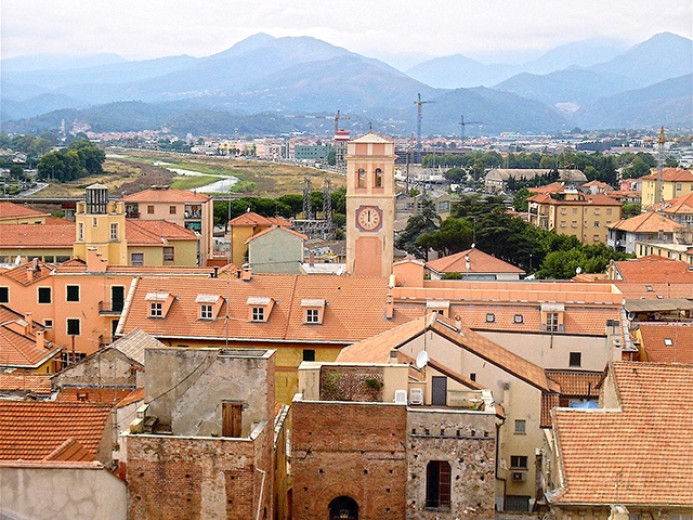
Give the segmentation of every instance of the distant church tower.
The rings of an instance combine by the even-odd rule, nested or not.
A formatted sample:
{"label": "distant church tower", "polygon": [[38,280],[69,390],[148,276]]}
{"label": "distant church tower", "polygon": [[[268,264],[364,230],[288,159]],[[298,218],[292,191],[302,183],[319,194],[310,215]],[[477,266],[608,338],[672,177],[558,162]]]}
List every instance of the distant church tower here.
{"label": "distant church tower", "polygon": [[77,258],[87,262],[87,248],[95,248],[103,259],[107,260],[109,265],[128,265],[127,247],[125,221],[125,210],[123,202],[109,202],[107,186],[99,184],[94,184],[86,187],[86,197],[84,202],[78,202],[75,217],[77,229],[76,238],[73,248],[73,254]]}
{"label": "distant church tower", "polygon": [[347,271],[357,275],[389,276],[392,271],[393,255],[395,199],[394,168],[396,156],[394,152],[394,141],[373,132],[369,132],[348,142],[346,159],[347,165],[346,219],[347,225],[346,253],[347,259]]}

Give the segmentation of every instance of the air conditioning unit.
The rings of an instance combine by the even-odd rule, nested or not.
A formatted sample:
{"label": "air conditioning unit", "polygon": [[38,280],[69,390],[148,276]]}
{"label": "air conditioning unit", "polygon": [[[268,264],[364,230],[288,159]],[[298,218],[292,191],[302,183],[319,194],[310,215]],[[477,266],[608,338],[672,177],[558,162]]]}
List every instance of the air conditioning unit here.
{"label": "air conditioning unit", "polygon": [[516,472],[512,472],[511,480],[516,482],[525,481],[526,479],[526,473],[521,471],[514,471]]}
{"label": "air conditioning unit", "polygon": [[394,399],[394,403],[397,404],[407,404],[407,391],[405,390],[395,390]]}
{"label": "air conditioning unit", "polygon": [[423,390],[420,388],[411,388],[409,391],[409,403],[413,405],[424,405],[423,398]]}

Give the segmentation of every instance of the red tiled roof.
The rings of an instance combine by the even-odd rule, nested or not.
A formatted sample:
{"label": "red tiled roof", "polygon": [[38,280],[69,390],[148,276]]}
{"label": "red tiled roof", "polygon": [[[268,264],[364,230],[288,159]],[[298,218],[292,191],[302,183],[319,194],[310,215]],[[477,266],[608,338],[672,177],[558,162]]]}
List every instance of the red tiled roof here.
{"label": "red tiled roof", "polygon": [[553,193],[559,193],[564,192],[565,188],[564,184],[560,182],[554,182],[544,186],[534,187],[527,188],[530,193],[544,194]]}
{"label": "red tiled roof", "polygon": [[0,391],[21,391],[32,392],[42,394],[51,394],[51,375],[45,374],[35,374],[13,373],[8,374],[0,373]]}
{"label": "red tiled roof", "polygon": [[620,220],[612,224],[607,226],[608,228],[633,233],[654,233],[663,232],[672,233],[684,227],[684,226],[654,211],[649,211],[631,218]]}
{"label": "red tiled roof", "polygon": [[650,209],[669,214],[688,214],[693,212],[693,192],[689,192],[688,194],[653,205]]}
{"label": "red tiled roof", "polygon": [[44,460],[51,461],[92,461],[96,460],[94,454],[89,452],[81,443],[73,439],[69,439],[44,458]]}
{"label": "red tiled roof", "polygon": [[42,348],[38,347],[34,338],[23,335],[16,332],[5,325],[0,325],[0,366],[19,368],[35,368],[41,365],[60,352],[61,348]]}
{"label": "red tiled roof", "polygon": [[76,237],[76,232],[75,223],[69,224],[56,224],[47,226],[30,224],[3,224],[0,230],[0,246],[7,248],[54,248],[59,247],[68,248],[72,248],[74,242]]}
{"label": "red tiled roof", "polygon": [[204,194],[183,190],[172,189],[148,189],[120,198],[119,202],[140,202],[144,203],[149,202],[181,202],[202,203],[209,200],[210,196]]}
{"label": "red tiled roof", "polygon": [[46,217],[47,213],[42,212],[26,206],[17,204],[7,201],[0,201],[0,219],[24,218],[29,217]]}
{"label": "red tiled roof", "polygon": [[41,280],[49,276],[54,269],[54,265],[51,265],[37,259],[19,265],[2,273],[3,278],[9,279],[19,284],[26,286]]}
{"label": "red tiled roof", "polygon": [[117,407],[121,408],[133,403],[144,400],[145,395],[144,388],[138,388],[131,391],[127,396],[117,403]]}
{"label": "red tiled roof", "polygon": [[277,229],[281,229],[283,231],[294,235],[303,239],[304,240],[308,240],[307,236],[298,232],[283,226],[273,225],[271,227],[263,230],[253,235],[245,241],[246,244]]}
{"label": "red tiled roof", "polygon": [[174,223],[163,220],[126,220],[126,238],[129,245],[159,245],[163,244],[163,239],[174,240],[198,240],[195,232]]}
{"label": "red tiled roof", "polygon": [[[615,262],[615,266],[621,279],[625,282],[632,283],[693,283],[693,273],[686,262],[651,255],[632,260],[628,260],[619,262]],[[620,289],[621,285],[616,281],[619,287]]]}
{"label": "red tiled roof", "polygon": [[434,313],[427,315],[360,342],[344,348],[337,357],[338,362],[386,363],[389,359],[390,351],[394,350],[427,332],[431,331],[448,340],[454,344],[503,369],[530,384],[544,391],[558,390],[558,385],[548,381],[544,369],[509,351],[469,329]]}
{"label": "red tiled roof", "polygon": [[639,328],[642,339],[641,347],[643,348],[647,361],[659,363],[680,363],[693,364],[693,325],[689,324],[641,324]]}
{"label": "red tiled roof", "polygon": [[41,460],[53,453],[67,440],[73,439],[81,444],[90,454],[96,454],[104,434],[108,434],[104,429],[111,412],[111,405],[96,403],[68,403],[0,401],[0,460]]}
{"label": "red tiled roof", "polygon": [[[429,261],[426,265],[433,270],[439,273],[516,273],[520,274],[526,272],[521,269],[507,262],[503,261],[476,248],[472,248],[467,250],[435,260]],[[467,268],[467,260],[469,260],[469,268]]]}
{"label": "red tiled roof", "polygon": [[77,402],[82,401],[98,403],[107,403],[114,404],[118,403],[130,395],[134,391],[130,389],[99,388],[62,388],[57,395],[55,402]]}
{"label": "red tiled roof", "polygon": [[532,196],[527,199],[530,202],[534,202],[542,204],[554,205],[581,206],[621,206],[622,204],[610,196],[602,194],[586,195],[582,198],[577,200],[564,200],[552,198],[550,194],[545,193]]}
{"label": "red tiled roof", "polygon": [[[680,168],[662,168],[662,179],[667,182],[674,182],[678,181],[689,182],[693,182],[693,173],[692,171]],[[654,173],[641,177],[641,180],[656,180],[660,177],[658,172],[654,172]]]}
{"label": "red tiled roof", "polygon": [[675,365],[627,362],[613,362],[610,367],[621,409],[574,410],[558,409],[553,410],[553,421],[565,484],[562,490],[552,502],[558,504],[600,505],[621,504],[637,507],[641,505],[656,507],[690,506],[693,502],[693,452],[690,448],[693,429],[693,415],[689,412],[693,399],[693,365]]}
{"label": "red tiled roof", "polygon": [[[282,340],[318,342],[348,343],[369,337],[409,320],[409,313],[397,313],[394,320],[388,321],[384,316],[385,301],[388,287],[386,278],[349,276],[317,275],[306,276],[292,275],[254,274],[251,281],[223,278],[145,277],[138,281],[130,306],[121,321],[122,333],[126,334],[138,328],[157,338],[198,338],[218,341],[227,337],[242,341]],[[167,315],[160,319],[149,318],[149,308],[145,295],[153,292],[168,292],[176,298]],[[199,320],[199,304],[194,301],[199,294],[215,294],[226,299],[216,320]],[[272,298],[276,302],[266,323],[250,322],[248,298]],[[323,324],[304,324],[304,309],[301,305],[302,299],[323,299],[327,302]]]}

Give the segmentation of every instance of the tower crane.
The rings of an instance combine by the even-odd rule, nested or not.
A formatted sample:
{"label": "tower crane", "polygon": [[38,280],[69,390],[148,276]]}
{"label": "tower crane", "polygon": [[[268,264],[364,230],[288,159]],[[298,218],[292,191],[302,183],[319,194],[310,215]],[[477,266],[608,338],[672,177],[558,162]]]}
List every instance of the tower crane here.
{"label": "tower crane", "polygon": [[345,116],[341,114],[340,110],[337,110],[337,112],[334,118],[335,124],[335,135],[339,130],[339,121],[342,119],[346,119],[350,120],[352,118],[349,116]]}
{"label": "tower crane", "polygon": [[428,103],[434,103],[434,101],[422,101],[420,92],[418,94],[418,99],[413,103],[417,105],[417,138],[415,158],[415,163],[420,164],[421,162],[421,153],[422,149],[421,140],[421,132],[422,110],[422,105]]}
{"label": "tower crane", "polygon": [[458,123],[461,128],[461,140],[464,141],[465,137],[465,127],[468,125],[476,124],[480,125],[484,123],[483,122],[477,121],[466,121],[465,123],[464,115],[460,115],[460,122]]}

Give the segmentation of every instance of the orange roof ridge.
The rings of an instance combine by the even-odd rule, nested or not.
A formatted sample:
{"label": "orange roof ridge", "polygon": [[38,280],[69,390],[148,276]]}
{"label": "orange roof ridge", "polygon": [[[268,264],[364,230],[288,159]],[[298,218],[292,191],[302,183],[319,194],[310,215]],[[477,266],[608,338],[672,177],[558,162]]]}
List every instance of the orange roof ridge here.
{"label": "orange roof ridge", "polygon": [[93,454],[88,451],[84,446],[73,438],[71,438],[66,440],[52,452],[42,459],[48,461],[92,461],[96,460]]}

